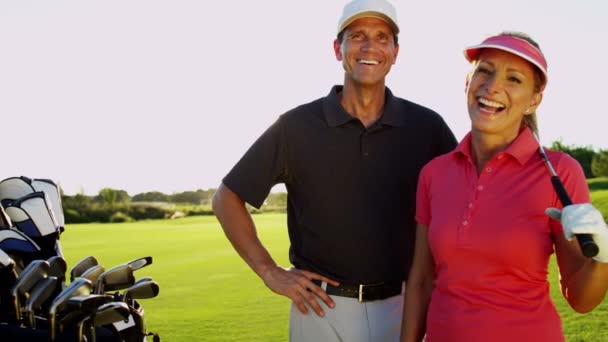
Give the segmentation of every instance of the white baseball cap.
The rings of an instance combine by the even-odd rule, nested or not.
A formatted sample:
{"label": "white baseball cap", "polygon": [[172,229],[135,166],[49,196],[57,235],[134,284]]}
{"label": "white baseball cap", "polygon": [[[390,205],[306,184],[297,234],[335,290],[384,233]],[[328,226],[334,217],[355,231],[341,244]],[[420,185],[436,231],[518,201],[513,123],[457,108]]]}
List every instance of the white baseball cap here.
{"label": "white baseball cap", "polygon": [[381,19],[387,22],[392,28],[395,35],[399,33],[399,29],[396,10],[392,4],[385,0],[353,0],[345,5],[342,15],[339,21],[337,33],[341,32],[350,24],[357,19],[365,17],[373,17]]}

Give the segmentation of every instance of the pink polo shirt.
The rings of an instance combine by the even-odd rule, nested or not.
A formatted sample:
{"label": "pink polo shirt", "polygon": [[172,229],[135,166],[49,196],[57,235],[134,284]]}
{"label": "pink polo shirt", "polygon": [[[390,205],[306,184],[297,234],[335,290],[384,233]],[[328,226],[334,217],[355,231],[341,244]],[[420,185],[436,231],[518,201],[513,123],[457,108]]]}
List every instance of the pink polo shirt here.
{"label": "pink polo shirt", "polygon": [[[453,152],[436,158],[424,167],[419,178],[416,220],[428,227],[429,244],[435,263],[435,282],[427,317],[427,342],[442,341],[564,341],[561,322],[550,296],[547,278],[550,255],[554,252],[552,234],[563,234],[561,224],[548,218],[544,212],[547,207],[562,207],[552,186],[549,173],[538,151],[538,145],[530,131],[525,128],[511,145],[488,162],[479,176],[471,159],[470,147],[471,137],[470,132]],[[564,184],[574,203],[589,202],[589,191],[582,169],[576,160],[564,153],[547,151],[550,160]]]}

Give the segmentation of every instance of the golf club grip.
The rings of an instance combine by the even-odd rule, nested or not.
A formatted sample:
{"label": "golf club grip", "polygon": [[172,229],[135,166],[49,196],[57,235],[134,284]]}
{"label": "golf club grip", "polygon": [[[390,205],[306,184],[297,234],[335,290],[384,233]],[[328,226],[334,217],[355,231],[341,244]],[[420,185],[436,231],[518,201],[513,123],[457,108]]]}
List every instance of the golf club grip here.
{"label": "golf club grip", "polygon": [[[584,256],[589,257],[593,257],[597,255],[599,251],[597,244],[593,240],[591,234],[577,234],[575,235],[580,246],[582,252]],[[564,207],[573,203],[565,189],[561,181],[558,176],[552,176],[551,180],[555,190],[561,202]]]}

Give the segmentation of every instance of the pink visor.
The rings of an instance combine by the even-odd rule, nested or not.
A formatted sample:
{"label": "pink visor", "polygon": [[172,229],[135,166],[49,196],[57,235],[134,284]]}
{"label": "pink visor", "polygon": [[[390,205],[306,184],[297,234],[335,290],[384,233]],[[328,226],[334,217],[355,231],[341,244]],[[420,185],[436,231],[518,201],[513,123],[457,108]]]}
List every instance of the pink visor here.
{"label": "pink visor", "polygon": [[541,51],[527,41],[517,37],[505,35],[498,35],[485,39],[481,44],[469,47],[464,50],[464,55],[469,62],[475,61],[482,49],[489,48],[497,49],[509,52],[518,56],[526,60],[534,65],[542,72],[543,78],[543,84],[547,84],[547,63]]}

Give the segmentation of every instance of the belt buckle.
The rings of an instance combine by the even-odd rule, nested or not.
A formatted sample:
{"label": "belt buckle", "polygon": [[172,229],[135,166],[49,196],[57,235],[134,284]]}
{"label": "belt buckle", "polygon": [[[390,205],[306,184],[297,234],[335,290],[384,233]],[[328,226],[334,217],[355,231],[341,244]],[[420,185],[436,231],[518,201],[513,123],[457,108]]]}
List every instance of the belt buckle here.
{"label": "belt buckle", "polygon": [[370,287],[382,285],[385,283],[383,282],[378,282],[380,283],[368,284],[359,284],[358,299],[359,302],[362,303],[365,301],[363,297],[363,291],[365,287]]}

